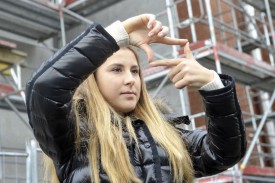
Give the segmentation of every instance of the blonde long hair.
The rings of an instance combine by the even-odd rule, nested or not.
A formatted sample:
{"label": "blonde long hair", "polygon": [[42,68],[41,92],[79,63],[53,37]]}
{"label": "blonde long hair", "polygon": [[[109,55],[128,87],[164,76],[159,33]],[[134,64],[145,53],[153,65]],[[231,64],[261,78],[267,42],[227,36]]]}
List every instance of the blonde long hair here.
{"label": "blonde long hair", "polygon": [[[124,131],[128,132],[131,140],[132,140],[137,144],[138,142],[129,116],[123,117],[116,113],[108,103],[104,99],[98,87],[93,73],[78,87],[73,98],[73,111],[75,112],[76,120],[76,146],[78,150],[80,149],[82,138],[88,138],[88,156],[91,169],[91,182],[100,183],[99,174],[100,164],[112,183],[119,183],[142,182],[137,176],[131,163],[125,140],[123,136]],[[161,145],[168,155],[174,182],[180,183],[185,181],[188,183],[192,182],[194,178],[194,172],[192,162],[190,156],[182,139],[178,131],[167,121],[160,114],[150,97],[147,91],[146,86],[141,74],[140,73],[141,85],[141,95],[136,107],[132,114],[145,122],[155,141]],[[83,129],[83,122],[86,123]],[[52,163],[51,169],[54,168]]]}

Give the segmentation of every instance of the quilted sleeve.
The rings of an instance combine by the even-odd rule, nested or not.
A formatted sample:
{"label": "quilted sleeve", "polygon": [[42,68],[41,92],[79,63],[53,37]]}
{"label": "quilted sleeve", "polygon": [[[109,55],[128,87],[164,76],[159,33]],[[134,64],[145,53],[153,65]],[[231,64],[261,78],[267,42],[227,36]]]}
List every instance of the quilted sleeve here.
{"label": "quilted sleeve", "polygon": [[115,40],[98,24],[93,24],[75,39],[59,51],[51,58],[47,61],[43,63],[41,67],[37,70],[27,84],[26,89],[27,113],[28,111],[29,122],[33,130],[35,136],[40,145],[41,149],[58,164],[61,164],[67,160],[72,154],[74,150],[74,132],[75,124],[70,115],[72,101],[72,97],[76,88],[112,54],[119,49],[119,48]]}
{"label": "quilted sleeve", "polygon": [[212,175],[223,171],[231,167],[238,162],[243,157],[246,150],[246,142],[245,129],[239,104],[237,98],[233,79],[229,76],[225,75],[220,75],[225,88],[212,91],[199,91],[203,98],[206,114],[206,123],[207,131],[200,130],[188,131],[182,130],[182,136],[187,142],[195,171],[195,176],[199,177]]}

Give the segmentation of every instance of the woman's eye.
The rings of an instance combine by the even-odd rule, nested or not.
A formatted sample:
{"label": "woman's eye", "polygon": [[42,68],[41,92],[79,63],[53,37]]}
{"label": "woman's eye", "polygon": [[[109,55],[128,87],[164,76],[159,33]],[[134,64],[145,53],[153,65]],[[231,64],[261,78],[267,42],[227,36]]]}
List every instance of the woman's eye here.
{"label": "woman's eye", "polygon": [[137,69],[133,70],[132,71],[132,72],[138,74],[139,72],[139,70]]}
{"label": "woman's eye", "polygon": [[112,71],[117,72],[121,72],[121,69],[119,68],[113,68]]}

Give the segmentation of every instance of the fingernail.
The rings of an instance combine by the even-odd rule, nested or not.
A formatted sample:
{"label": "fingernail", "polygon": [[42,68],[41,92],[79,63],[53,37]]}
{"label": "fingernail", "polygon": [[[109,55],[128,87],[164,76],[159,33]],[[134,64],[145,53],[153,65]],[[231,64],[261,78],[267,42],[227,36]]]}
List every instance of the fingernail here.
{"label": "fingernail", "polygon": [[187,48],[189,47],[189,43],[188,41],[185,45],[186,49]]}
{"label": "fingernail", "polygon": [[150,24],[148,24],[148,29],[151,29],[152,25]]}
{"label": "fingernail", "polygon": [[161,32],[157,34],[159,35],[158,36],[162,37],[163,36],[165,35]]}

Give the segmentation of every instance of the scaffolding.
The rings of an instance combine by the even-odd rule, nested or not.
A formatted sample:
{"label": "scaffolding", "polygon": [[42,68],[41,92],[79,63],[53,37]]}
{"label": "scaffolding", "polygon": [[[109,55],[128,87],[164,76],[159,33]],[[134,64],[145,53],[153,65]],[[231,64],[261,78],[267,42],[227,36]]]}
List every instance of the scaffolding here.
{"label": "scaffolding", "polygon": [[[273,0],[254,1],[248,0],[175,0],[166,0],[166,9],[156,15],[161,19],[166,19],[170,28],[171,37],[179,37],[188,38],[195,58],[204,66],[222,73],[232,75],[238,83],[237,88],[237,93],[242,109],[246,127],[248,142],[247,153],[240,163],[227,171],[211,177],[198,179],[195,182],[232,182],[237,183],[245,181],[264,182],[274,182],[275,174],[275,129],[274,125],[275,115],[274,107],[275,93],[275,69],[274,65],[275,37],[273,18],[275,14],[272,10],[275,3]],[[40,11],[32,12],[34,17],[36,12],[43,11],[45,15],[51,13],[55,27],[49,26],[26,35],[21,32],[14,32],[17,41],[41,47],[46,47],[53,51],[57,49],[42,43],[48,38],[54,35],[60,36],[62,45],[66,44],[66,30],[77,25],[81,22],[88,24],[93,22],[85,18],[88,14],[83,13],[83,8],[88,1],[84,0],[79,0],[65,7],[63,3],[57,4],[47,1],[27,0],[17,1],[13,0],[9,1],[4,0],[0,2],[0,14],[13,18],[10,14],[15,14],[16,8],[36,7]],[[3,81],[10,85],[11,90],[1,90],[0,100],[5,102],[28,127],[28,124],[20,114],[18,106],[11,100],[13,96],[24,103],[24,89],[21,84],[20,68],[26,66],[20,62],[0,71]],[[26,178],[29,182],[38,182],[37,170],[32,170],[37,164],[32,164],[36,158],[37,149],[32,141],[27,145],[28,149],[25,153],[19,154],[12,152],[0,152],[0,163],[3,164],[3,156],[22,157],[26,158],[27,171]],[[190,107],[193,98],[187,97],[193,92],[186,88],[179,91],[182,115],[189,115],[191,120],[191,126],[186,126],[187,129],[196,129],[205,115],[204,111],[193,111]],[[158,82],[158,86],[153,95],[157,96],[168,82],[167,73],[167,68],[160,67],[152,69],[144,69],[145,80],[149,86],[152,82]],[[156,57],[161,59],[171,57],[185,57],[182,48],[173,45],[171,50],[166,53],[156,51]],[[8,6],[10,2],[15,5],[9,15],[1,11],[1,7]],[[42,24],[50,21],[42,16],[39,20]],[[3,73],[9,68],[12,74],[8,76]],[[0,34],[11,35],[8,31],[4,32],[0,30]],[[34,25],[29,19],[26,25]],[[6,176],[0,171],[0,179]],[[38,42],[32,40],[40,40]]]}

